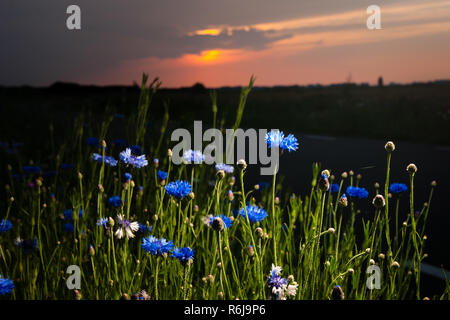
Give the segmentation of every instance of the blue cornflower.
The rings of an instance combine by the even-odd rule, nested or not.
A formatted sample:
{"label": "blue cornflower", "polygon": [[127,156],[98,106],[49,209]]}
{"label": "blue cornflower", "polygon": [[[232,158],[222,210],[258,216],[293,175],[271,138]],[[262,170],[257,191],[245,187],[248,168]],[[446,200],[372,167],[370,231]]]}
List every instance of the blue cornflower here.
{"label": "blue cornflower", "polygon": [[298,143],[296,137],[291,134],[285,137],[283,132],[278,130],[272,130],[266,134],[265,139],[266,142],[269,148],[275,147],[279,147],[283,150],[294,151],[298,149]]}
{"label": "blue cornflower", "polygon": [[184,160],[188,163],[200,164],[201,163],[205,160],[205,158],[201,151],[188,149],[190,150],[185,151],[183,155]]}
{"label": "blue cornflower", "polygon": [[69,163],[61,163],[60,168],[63,169],[73,169],[75,168],[73,164]]}
{"label": "blue cornflower", "polygon": [[117,119],[121,119],[125,118],[125,115],[123,114],[116,113],[115,115],[114,113],[114,118]]}
{"label": "blue cornflower", "polygon": [[211,217],[210,220],[210,225],[212,225],[215,218],[220,218],[224,223],[223,225],[225,229],[231,226],[232,224],[232,220],[228,217],[222,214],[223,215]]}
{"label": "blue cornflower", "polygon": [[41,170],[41,168],[37,166],[23,166],[22,168],[25,173],[30,174],[40,174]]}
{"label": "blue cornflower", "polygon": [[143,238],[143,241],[141,245],[142,249],[153,255],[161,255],[164,253],[168,253],[172,250],[174,246],[172,241],[167,241],[167,240],[163,238],[159,239],[154,237],[150,235],[148,238]]}
{"label": "blue cornflower", "polygon": [[273,264],[272,263],[272,268],[269,276],[268,285],[271,290],[274,293],[276,293],[280,290],[276,290],[283,288],[286,284],[286,279],[281,277],[281,272],[282,268]]}
{"label": "blue cornflower", "polygon": [[132,179],[132,175],[129,173],[125,173],[124,176],[126,181],[130,181]]}
{"label": "blue cornflower", "polygon": [[215,168],[217,171],[222,170],[226,173],[228,173],[230,174],[234,172],[234,167],[232,166],[221,163],[215,165]]}
{"label": "blue cornflower", "polygon": [[74,230],[74,225],[70,223],[67,223],[63,225],[63,229],[68,232],[73,232]]}
{"label": "blue cornflower", "polygon": [[11,229],[12,228],[12,224],[9,220],[3,219],[0,223],[0,233],[5,233]]}
{"label": "blue cornflower", "polygon": [[125,163],[130,165],[136,168],[141,168],[148,165],[148,161],[146,160],[145,155],[141,155],[137,156],[132,154],[130,148],[125,149],[127,150],[121,152],[120,155],[120,160]]}
{"label": "blue cornflower", "polygon": [[177,258],[182,264],[186,264],[190,259],[192,261],[194,258],[194,250],[188,247],[183,247],[181,248],[175,247],[172,253],[172,257]]}
{"label": "blue cornflower", "polygon": [[364,188],[355,187],[349,186],[346,190],[346,192],[350,197],[355,198],[363,199],[368,197],[368,193],[366,189]]}
{"label": "blue cornflower", "polygon": [[[113,167],[117,165],[118,161],[111,156],[105,156],[104,159],[104,163],[108,165],[109,166]],[[103,162],[103,158],[102,155],[95,153],[93,153],[93,159],[94,161],[102,163]]]}
{"label": "blue cornflower", "polygon": [[99,139],[95,137],[89,137],[86,139],[86,143],[91,146],[98,147],[100,144]]}
{"label": "blue cornflower", "polygon": [[116,195],[111,197],[108,199],[108,205],[112,206],[117,208],[122,206],[122,200],[120,196]]}
{"label": "blue cornflower", "polygon": [[174,196],[179,199],[180,199],[186,196],[191,192],[192,188],[192,187],[189,182],[184,181],[180,181],[178,180],[174,182],[170,182],[165,188],[166,191],[169,195]]}
{"label": "blue cornflower", "polygon": [[288,135],[288,136],[283,139],[280,145],[280,148],[284,150],[288,150],[289,152],[294,151],[296,151],[298,148],[298,142],[296,137],[291,134]]}
{"label": "blue cornflower", "polygon": [[269,279],[268,284],[271,289],[274,288],[278,289],[283,287],[283,285],[286,285],[286,279],[281,277],[280,275],[271,275]]}
{"label": "blue cornflower", "polygon": [[284,135],[282,131],[274,130],[272,130],[266,134],[265,139],[266,142],[269,148],[276,147],[280,147],[281,144],[284,138]]}
{"label": "blue cornflower", "polygon": [[330,188],[332,193],[336,193],[339,192],[340,187],[339,184],[332,183]]}
{"label": "blue cornflower", "polygon": [[[68,209],[64,211],[64,216],[66,220],[72,221],[73,219],[73,211],[72,209]],[[83,211],[81,208],[79,211],[79,219],[81,219],[83,215]]]}
{"label": "blue cornflower", "polygon": [[[251,223],[255,223],[256,222],[261,221],[266,218],[268,214],[267,213],[262,207],[260,209],[259,207],[255,205],[251,205],[247,204],[246,209],[248,218]],[[241,216],[245,219],[246,219],[246,215],[245,210],[244,208],[241,208],[239,212]]]}
{"label": "blue cornflower", "polygon": [[393,183],[392,185],[391,183],[389,190],[393,193],[400,193],[404,192],[408,190],[408,186],[407,188],[406,184],[400,183]]}
{"label": "blue cornflower", "polygon": [[162,180],[166,180],[168,175],[168,173],[160,170],[158,170],[157,175],[158,178]]}
{"label": "blue cornflower", "polygon": [[14,283],[10,279],[4,278],[0,275],[0,295],[3,295],[12,293],[14,287]]}
{"label": "blue cornflower", "polygon": [[108,219],[106,218],[100,218],[97,222],[96,224],[101,227],[107,228],[108,224]]}
{"label": "blue cornflower", "polygon": [[143,233],[151,233],[152,231],[152,226],[149,226],[145,224],[140,224],[139,222],[139,231]]}

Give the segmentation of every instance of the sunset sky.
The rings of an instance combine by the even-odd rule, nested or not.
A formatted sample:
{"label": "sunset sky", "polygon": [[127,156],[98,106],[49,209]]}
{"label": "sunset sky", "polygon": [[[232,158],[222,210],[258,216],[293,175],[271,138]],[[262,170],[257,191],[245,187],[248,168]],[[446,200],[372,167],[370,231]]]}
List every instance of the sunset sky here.
{"label": "sunset sky", "polygon": [[[0,35],[2,47],[0,51],[0,85],[48,85],[56,81],[75,82],[86,84],[129,84],[140,81],[142,72],[149,73],[151,77],[159,76],[165,87],[189,86],[201,81],[208,87],[245,85],[253,73],[257,77],[256,85],[262,86],[344,82],[351,76],[351,81],[375,83],[380,75],[388,82],[406,82],[450,79],[450,0],[417,1],[413,0],[351,0],[178,0],[153,1],[83,0],[72,1],[60,0],[25,1],[21,0],[2,0],[0,4]],[[67,8],[72,3],[81,7],[81,30],[70,31],[66,28]],[[367,7],[374,4],[381,7],[381,30],[367,30]]]}

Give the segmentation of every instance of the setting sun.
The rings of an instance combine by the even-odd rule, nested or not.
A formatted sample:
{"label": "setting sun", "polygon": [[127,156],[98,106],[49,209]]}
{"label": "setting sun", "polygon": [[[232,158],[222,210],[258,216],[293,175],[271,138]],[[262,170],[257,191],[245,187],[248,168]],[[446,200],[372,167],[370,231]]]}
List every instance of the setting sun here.
{"label": "setting sun", "polygon": [[211,50],[207,51],[203,51],[200,57],[199,58],[200,61],[203,61],[208,62],[218,60],[221,52],[218,50]]}
{"label": "setting sun", "polygon": [[208,29],[198,30],[193,33],[196,35],[211,35],[215,36],[220,34],[221,30],[222,29],[215,28],[213,29]]}

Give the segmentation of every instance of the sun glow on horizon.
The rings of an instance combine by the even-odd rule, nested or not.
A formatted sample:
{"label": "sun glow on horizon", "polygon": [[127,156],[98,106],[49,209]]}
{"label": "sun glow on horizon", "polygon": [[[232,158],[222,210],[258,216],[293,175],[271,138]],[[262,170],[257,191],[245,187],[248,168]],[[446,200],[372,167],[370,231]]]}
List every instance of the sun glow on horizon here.
{"label": "sun glow on horizon", "polygon": [[201,55],[199,58],[199,60],[207,62],[218,60],[220,57],[220,51],[218,50],[211,50],[207,51],[202,51]]}
{"label": "sun glow on horizon", "polygon": [[208,29],[196,30],[195,32],[188,34],[191,35],[207,35],[216,36],[220,34],[222,30],[218,28],[211,28],[213,29]]}
{"label": "sun glow on horizon", "polygon": [[181,59],[182,63],[190,65],[208,65],[221,64],[230,62],[238,60],[240,50],[215,49],[205,50],[200,52],[200,54],[185,54]]}

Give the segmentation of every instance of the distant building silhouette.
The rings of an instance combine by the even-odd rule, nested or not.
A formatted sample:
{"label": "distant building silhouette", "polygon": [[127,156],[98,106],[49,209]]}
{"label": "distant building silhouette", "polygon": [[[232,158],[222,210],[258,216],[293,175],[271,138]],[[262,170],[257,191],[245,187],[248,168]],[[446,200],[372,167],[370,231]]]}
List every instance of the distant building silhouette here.
{"label": "distant building silhouette", "polygon": [[383,78],[381,75],[378,79],[378,87],[383,87],[384,85]]}

